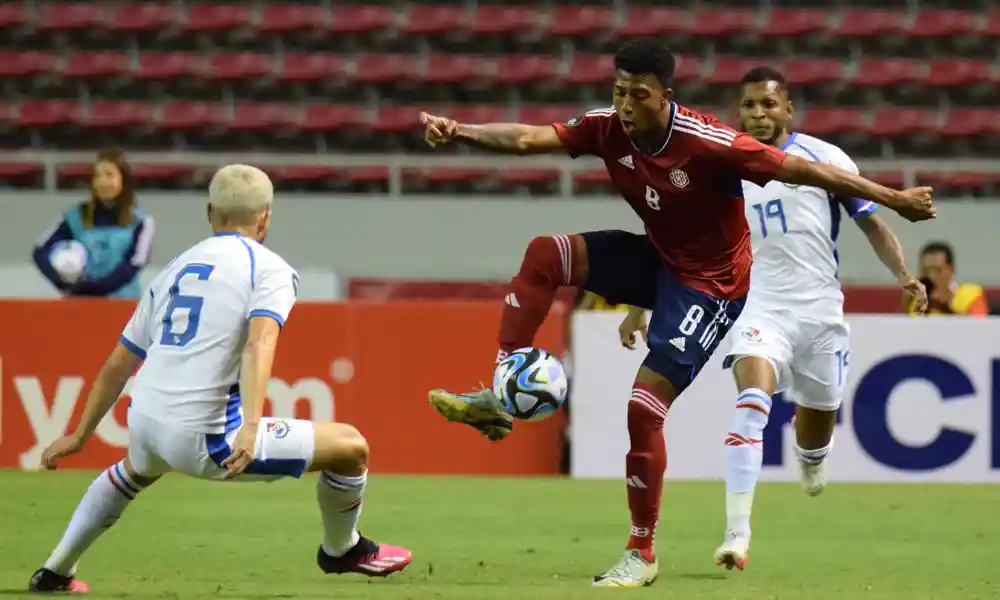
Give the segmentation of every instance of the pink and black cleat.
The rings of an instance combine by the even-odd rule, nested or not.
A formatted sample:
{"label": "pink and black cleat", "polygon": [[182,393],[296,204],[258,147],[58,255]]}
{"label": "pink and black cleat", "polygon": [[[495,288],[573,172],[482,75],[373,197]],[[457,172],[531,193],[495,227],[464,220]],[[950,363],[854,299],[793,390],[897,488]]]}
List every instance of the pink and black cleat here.
{"label": "pink and black cleat", "polygon": [[29,591],[35,593],[85,593],[89,592],[89,587],[84,583],[71,576],[64,576],[45,568],[41,568],[34,573],[29,584]]}
{"label": "pink and black cleat", "polygon": [[372,577],[384,577],[404,569],[412,562],[412,553],[404,548],[383,544],[379,544],[362,536],[356,545],[341,557],[334,557],[327,554],[321,546],[317,555],[317,564],[326,574],[358,573]]}

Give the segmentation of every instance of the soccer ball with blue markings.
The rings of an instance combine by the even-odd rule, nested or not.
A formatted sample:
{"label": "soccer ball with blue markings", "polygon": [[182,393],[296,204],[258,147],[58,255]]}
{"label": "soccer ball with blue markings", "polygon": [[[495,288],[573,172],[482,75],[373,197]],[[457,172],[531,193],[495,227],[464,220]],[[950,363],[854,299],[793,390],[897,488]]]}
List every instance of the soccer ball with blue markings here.
{"label": "soccer ball with blue markings", "polygon": [[530,347],[515,350],[496,366],[494,375],[493,392],[502,403],[506,411],[516,418],[526,420],[541,420],[553,415],[566,400],[568,383],[564,368],[556,356],[545,350]]}

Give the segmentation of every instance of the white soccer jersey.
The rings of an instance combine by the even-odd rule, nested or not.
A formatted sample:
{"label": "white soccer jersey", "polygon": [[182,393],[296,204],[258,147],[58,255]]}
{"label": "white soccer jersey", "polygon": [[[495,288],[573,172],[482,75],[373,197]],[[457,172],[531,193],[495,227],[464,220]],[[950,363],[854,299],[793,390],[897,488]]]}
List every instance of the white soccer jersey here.
{"label": "white soccer jersey", "polygon": [[235,430],[243,423],[238,384],[241,354],[246,341],[249,318],[256,316],[271,317],[283,326],[296,300],[298,277],[295,271],[278,255],[255,241],[235,233],[220,233],[201,242],[177,257],[155,277],[121,336],[124,345],[145,360],[133,383],[131,410],[167,424],[204,433],[224,433]]}
{"label": "white soccer jersey", "polygon": [[[752,234],[753,261],[749,302],[781,306],[809,304],[809,315],[826,316],[842,316],[843,294],[837,275],[838,267],[837,238],[839,232],[842,206],[851,218],[865,217],[875,211],[876,205],[869,201],[850,198],[837,198],[816,187],[790,185],[775,180],[762,187],[744,180],[743,189],[746,201],[746,215]],[[793,134],[783,148],[787,153],[834,166],[858,174],[858,167],[839,147],[807,135]]]}

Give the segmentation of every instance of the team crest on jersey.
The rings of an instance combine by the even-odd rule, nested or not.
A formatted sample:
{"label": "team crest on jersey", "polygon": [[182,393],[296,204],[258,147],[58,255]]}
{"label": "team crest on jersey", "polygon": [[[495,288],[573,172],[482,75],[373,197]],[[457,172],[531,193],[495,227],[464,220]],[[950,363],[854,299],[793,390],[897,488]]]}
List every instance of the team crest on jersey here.
{"label": "team crest on jersey", "polygon": [[690,179],[688,175],[685,171],[678,169],[673,169],[669,174],[669,179],[673,185],[679,188],[686,188],[690,183]]}
{"label": "team crest on jersey", "polygon": [[574,127],[580,124],[581,120],[581,118],[577,117],[578,118],[573,118],[569,120],[565,123],[567,126]]}
{"label": "team crest on jersey", "polygon": [[742,335],[746,340],[753,342],[760,342],[761,340],[760,330],[756,328],[752,327],[743,328]]}
{"label": "team crest on jersey", "polygon": [[279,421],[271,421],[267,423],[266,430],[269,433],[276,439],[281,439],[287,436],[289,432],[289,425],[284,421],[277,420]]}

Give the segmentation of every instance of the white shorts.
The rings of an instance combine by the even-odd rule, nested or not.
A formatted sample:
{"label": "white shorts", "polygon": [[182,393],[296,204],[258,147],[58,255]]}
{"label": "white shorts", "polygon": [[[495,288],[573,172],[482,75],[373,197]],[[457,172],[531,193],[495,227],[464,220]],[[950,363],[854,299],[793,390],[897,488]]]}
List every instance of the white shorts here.
{"label": "white shorts", "polygon": [[[128,459],[137,474],[148,477],[156,477],[172,470],[197,478],[213,479],[226,471],[220,464],[231,454],[231,446],[239,430],[235,430],[226,434],[208,434],[180,428],[156,420],[130,410],[128,416],[129,444]],[[262,418],[254,449],[255,459],[242,476],[231,481],[270,481],[284,477],[299,477],[309,468],[315,447],[314,428],[311,421]]]}
{"label": "white shorts", "polygon": [[731,334],[731,347],[726,361],[727,367],[743,357],[756,356],[768,359],[775,371],[778,392],[785,392],[786,399],[800,405],[819,410],[837,410],[841,405],[849,358],[849,327],[843,318],[813,321],[803,320],[802,310],[758,310],[748,305],[749,312],[745,311],[740,317]]}

